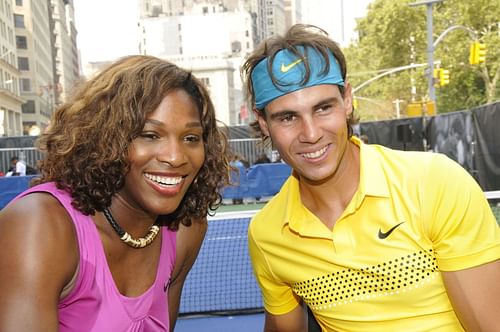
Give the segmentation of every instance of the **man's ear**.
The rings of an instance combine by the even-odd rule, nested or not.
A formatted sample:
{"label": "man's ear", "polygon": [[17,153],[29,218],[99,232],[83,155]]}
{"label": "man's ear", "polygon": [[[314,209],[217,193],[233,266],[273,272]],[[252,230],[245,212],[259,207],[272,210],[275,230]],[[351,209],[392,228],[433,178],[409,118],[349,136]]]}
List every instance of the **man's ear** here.
{"label": "man's ear", "polygon": [[267,122],[265,118],[264,110],[262,110],[260,111],[254,108],[253,111],[254,115],[258,122],[262,133],[265,136],[269,136],[269,132]]}
{"label": "man's ear", "polygon": [[353,102],[352,87],[348,81],[346,81],[344,87],[344,97],[343,95],[344,106],[346,110],[346,114],[348,115],[352,114],[353,110]]}

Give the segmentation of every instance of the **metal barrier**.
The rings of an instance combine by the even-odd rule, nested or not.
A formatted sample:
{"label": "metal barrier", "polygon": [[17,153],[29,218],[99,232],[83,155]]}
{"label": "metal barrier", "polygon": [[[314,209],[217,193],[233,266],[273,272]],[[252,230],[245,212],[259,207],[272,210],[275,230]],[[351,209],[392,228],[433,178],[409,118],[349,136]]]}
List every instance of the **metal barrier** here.
{"label": "metal barrier", "polygon": [[250,138],[246,139],[230,139],[229,142],[232,153],[238,154],[244,157],[249,163],[251,165],[253,164],[260,154],[264,153],[270,157],[271,155],[271,147],[266,147],[260,142],[262,142],[260,138]]}
{"label": "metal barrier", "polygon": [[0,148],[0,172],[6,173],[11,166],[11,161],[10,161],[12,157],[16,156],[23,161],[28,165],[32,167],[36,168],[37,162],[43,158],[43,153],[34,147],[24,147],[22,148]]}
{"label": "metal barrier", "polygon": [[[10,167],[10,160],[13,156],[17,156],[21,160],[25,161],[26,164],[36,168],[37,162],[43,158],[43,153],[39,151],[36,147],[17,147],[15,148],[0,148],[0,171],[5,173]],[[260,139],[233,139],[229,140],[231,151],[242,156],[252,165],[261,153],[265,153],[269,156],[271,156],[271,149],[263,146]]]}

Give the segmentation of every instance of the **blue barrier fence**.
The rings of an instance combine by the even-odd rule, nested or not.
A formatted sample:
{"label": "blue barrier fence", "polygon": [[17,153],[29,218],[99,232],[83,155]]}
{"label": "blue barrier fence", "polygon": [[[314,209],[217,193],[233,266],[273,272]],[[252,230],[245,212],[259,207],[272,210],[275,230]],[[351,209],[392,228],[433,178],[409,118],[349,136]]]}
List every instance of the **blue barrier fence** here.
{"label": "blue barrier fence", "polygon": [[[232,185],[224,188],[221,193],[224,199],[235,199],[252,198],[266,196],[272,196],[276,194],[291,173],[291,168],[287,164],[279,163],[271,163],[267,164],[260,164],[254,165],[249,168],[240,168],[239,171],[232,174]],[[4,207],[17,195],[28,188],[31,180],[34,176],[15,176],[11,177],[0,177],[0,210]]]}
{"label": "blue barrier fence", "polygon": [[30,181],[35,176],[13,176],[9,177],[0,177],[0,210],[4,207],[14,198],[20,193],[25,190],[29,188]]}
{"label": "blue barrier fence", "polygon": [[278,192],[285,181],[291,173],[291,169],[289,165],[282,163],[267,163],[263,164],[256,164],[247,169],[243,167],[239,167],[239,172],[233,172],[231,179],[232,185],[224,188],[221,193],[224,199],[235,199],[252,198],[264,196],[273,196]]}

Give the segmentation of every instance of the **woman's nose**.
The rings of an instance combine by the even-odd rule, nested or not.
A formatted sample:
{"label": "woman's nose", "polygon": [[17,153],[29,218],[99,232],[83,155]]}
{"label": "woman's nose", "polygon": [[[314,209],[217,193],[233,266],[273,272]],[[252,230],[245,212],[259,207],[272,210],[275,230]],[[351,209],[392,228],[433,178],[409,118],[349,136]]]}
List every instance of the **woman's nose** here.
{"label": "woman's nose", "polygon": [[163,163],[168,163],[172,167],[178,167],[182,165],[186,162],[186,155],[184,150],[181,144],[175,140],[169,140],[161,142],[157,152],[156,159]]}

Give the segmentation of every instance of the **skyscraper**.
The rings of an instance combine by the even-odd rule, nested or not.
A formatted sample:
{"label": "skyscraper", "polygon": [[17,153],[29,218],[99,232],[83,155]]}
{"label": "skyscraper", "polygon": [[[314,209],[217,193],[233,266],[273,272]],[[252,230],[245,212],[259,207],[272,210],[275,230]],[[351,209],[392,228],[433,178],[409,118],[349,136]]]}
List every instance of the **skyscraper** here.
{"label": "skyscraper", "polygon": [[47,127],[55,107],[65,100],[66,93],[70,91],[79,77],[79,65],[76,47],[76,30],[74,25],[73,0],[15,0],[14,17],[16,49],[20,74],[20,93],[24,101],[22,108],[22,134],[29,134],[30,130],[35,127],[41,130]]}
{"label": "skyscraper", "polygon": [[[20,95],[19,85],[20,73],[18,68],[16,44],[17,38],[14,37],[14,25],[24,25],[23,17],[13,16],[13,10],[11,2],[0,1],[0,6],[0,136],[16,136],[22,134],[21,106],[25,100]],[[24,65],[24,61],[22,58],[20,65]]]}

